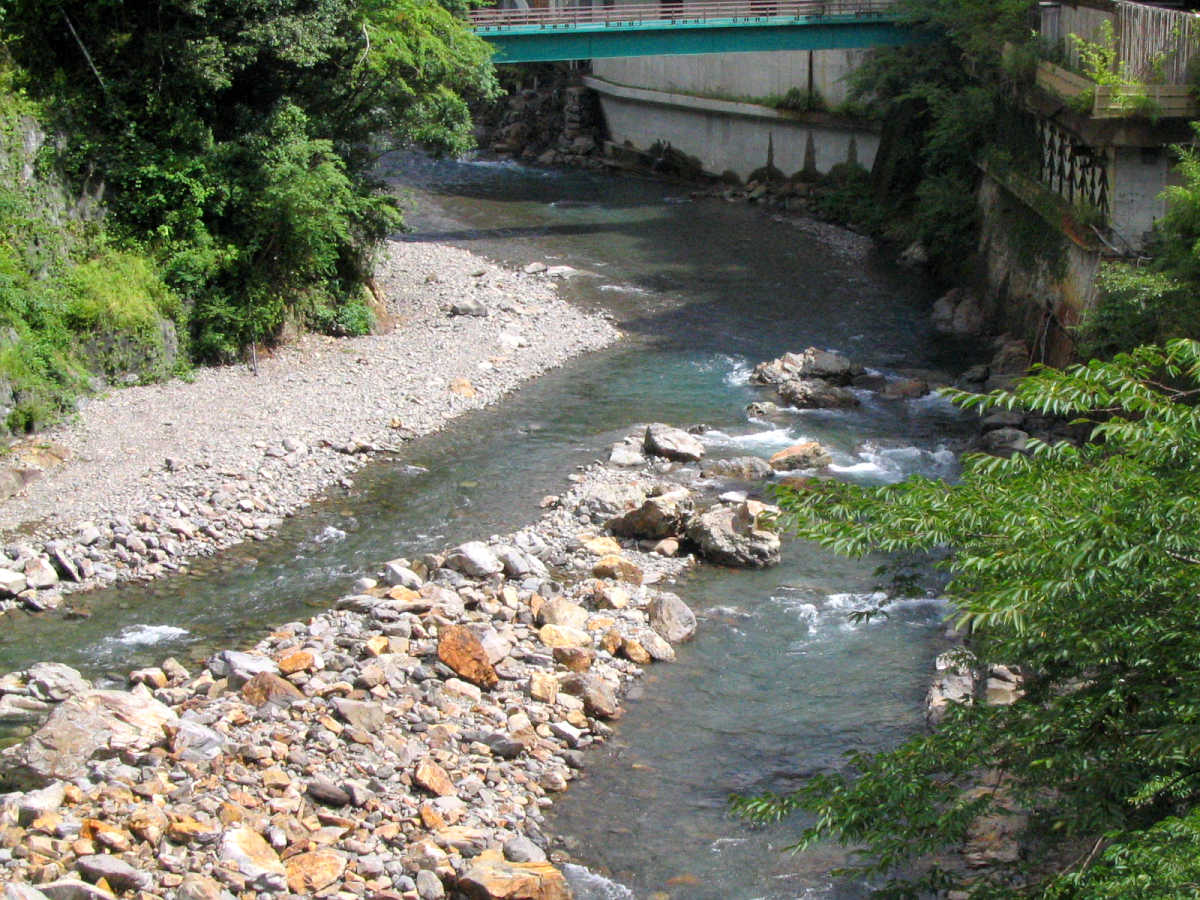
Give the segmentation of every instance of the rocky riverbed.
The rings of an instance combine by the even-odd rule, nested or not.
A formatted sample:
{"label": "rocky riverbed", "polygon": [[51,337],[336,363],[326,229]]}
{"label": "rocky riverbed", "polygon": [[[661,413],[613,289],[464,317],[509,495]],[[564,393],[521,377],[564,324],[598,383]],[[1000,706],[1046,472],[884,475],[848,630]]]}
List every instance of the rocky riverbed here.
{"label": "rocky riverbed", "polygon": [[604,317],[583,313],[557,297],[555,274],[536,262],[527,272],[505,269],[461,249],[420,242],[389,242],[375,279],[384,305],[384,333],[352,339],[307,335],[258,360],[256,370],[243,366],[196,370],[191,380],[117,390],[90,401],[73,420],[10,453],[9,489],[17,492],[0,503],[0,611],[22,605],[36,610],[59,606],[64,593],[132,578],[151,578],[186,567],[188,557],[207,555],[244,540],[265,538],[278,523],[323,490],[344,481],[373,454],[393,450],[413,436],[433,432],[458,413],[492,403],[524,381],[582,352],[611,344],[620,334]]}
{"label": "rocky riverbed", "polygon": [[319,616],[281,626],[248,651],[222,651],[193,673],[174,660],[130,673],[131,690],[97,690],[65,666],[42,664],[0,679],[5,702],[50,713],[40,731],[0,755],[0,783],[21,790],[0,797],[0,878],[13,898],[303,896],[431,898],[558,898],[570,895],[540,828],[542,808],[569,785],[585,747],[608,737],[625,689],[647,666],[674,659],[673,644],[690,639],[697,621],[685,602],[664,587],[694,562],[692,546],[721,561],[766,564],[779,539],[756,523],[766,508],[727,488],[739,482],[751,490],[765,472],[699,466],[703,448],[686,432],[653,424],[613,447],[608,460],[574,473],[569,491],[546,499],[540,521],[507,537],[472,542],[418,559],[394,559]]}

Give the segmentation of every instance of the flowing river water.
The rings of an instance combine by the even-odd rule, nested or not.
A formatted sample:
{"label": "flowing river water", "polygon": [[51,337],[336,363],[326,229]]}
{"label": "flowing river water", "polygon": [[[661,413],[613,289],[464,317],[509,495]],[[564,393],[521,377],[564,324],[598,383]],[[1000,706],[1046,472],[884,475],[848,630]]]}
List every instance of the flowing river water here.
{"label": "flowing river water", "polygon": [[[403,155],[395,160],[395,177],[410,195],[410,240],[449,242],[515,265],[537,260],[579,269],[562,290],[583,306],[611,310],[630,339],[550,373],[492,409],[475,412],[359,472],[353,484],[287,521],[276,538],[195,563],[190,573],[148,585],[129,585],[88,596],[89,620],[11,616],[0,634],[0,672],[45,659],[64,661],[101,680],[172,655],[197,661],[214,647],[254,642],[268,626],[310,615],[384,560],[514,529],[536,518],[541,497],[561,491],[573,466],[592,461],[638,422],[704,423],[706,448],[714,455],[767,455],[802,439],[817,439],[833,450],[838,476],[870,483],[897,480],[913,472],[952,478],[956,450],[971,427],[942,399],[886,400],[864,393],[862,407],[846,412],[805,412],[774,423],[747,418],[746,403],[769,397],[746,380],[754,363],[811,345],[837,349],[887,375],[929,368],[953,374],[975,361],[974,349],[935,337],[927,324],[933,286],[894,265],[859,236],[811,222],[776,219],[755,207],[688,198],[685,188],[646,180],[527,169],[510,163],[435,161]],[[799,541],[786,541],[782,565],[759,573],[701,567],[677,588],[702,619],[698,635],[672,665],[653,666],[635,689],[613,739],[591,755],[587,770],[551,810],[548,829],[580,865],[567,867],[578,897],[698,900],[861,896],[864,886],[828,876],[845,857],[837,848],[818,847],[797,855],[782,854],[801,822],[753,828],[725,812],[729,793],[788,789],[806,774],[836,767],[845,751],[888,747],[918,728],[944,607],[926,596],[894,601],[886,618],[853,625],[846,614],[878,587],[877,561],[845,561]]]}

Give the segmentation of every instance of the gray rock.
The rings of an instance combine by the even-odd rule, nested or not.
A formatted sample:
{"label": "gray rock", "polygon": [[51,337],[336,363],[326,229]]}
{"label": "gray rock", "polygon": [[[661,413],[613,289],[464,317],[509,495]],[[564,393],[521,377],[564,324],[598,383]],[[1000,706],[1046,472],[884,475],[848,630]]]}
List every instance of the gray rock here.
{"label": "gray rock", "polygon": [[153,877],[150,873],[138,869],[116,856],[105,854],[80,856],[76,861],[76,867],[85,879],[95,882],[103,878],[117,891],[148,890],[153,886]]}
{"label": "gray rock", "polygon": [[113,755],[123,751],[143,751],[164,740],[164,725],[178,721],[176,713],[152,697],[143,685],[128,692],[89,690],[69,698],[55,709],[41,729],[25,741],[0,753],[0,768],[11,782],[39,787],[55,779],[71,780],[87,774],[87,762],[97,754]]}
{"label": "gray rock", "polygon": [[332,703],[339,715],[350,724],[369,733],[377,733],[382,732],[386,725],[387,718],[382,703],[358,701],[342,698],[335,698]]}
{"label": "gray rock", "polygon": [[588,715],[603,718],[615,718],[621,713],[614,689],[604,680],[598,676],[589,674],[571,673],[562,678],[560,684],[561,690],[583,700],[585,711]]}
{"label": "gray rock", "polygon": [[861,403],[857,396],[848,389],[817,378],[790,379],[777,386],[780,397],[793,406],[800,409],[846,408],[857,406]]}
{"label": "gray rock", "polygon": [[27,827],[33,821],[46,813],[56,810],[62,805],[65,794],[65,783],[57,781],[41,789],[31,791],[21,796],[17,803],[18,821],[19,826]]}
{"label": "gray rock", "polygon": [[657,595],[647,607],[651,627],[659,635],[672,644],[689,640],[696,633],[696,618],[693,612],[684,601],[674,594],[666,592]]}
{"label": "gray rock", "polygon": [[259,673],[280,674],[277,665],[270,659],[261,655],[239,651],[227,650],[210,657],[207,663],[208,667],[216,677],[229,679],[230,688],[238,688]]}
{"label": "gray rock", "polygon": [[326,779],[316,778],[309,782],[307,789],[307,794],[319,803],[335,807],[341,807],[350,804],[352,798],[349,793]]}
{"label": "gray rock", "polygon": [[441,881],[433,871],[428,869],[422,869],[417,872],[415,880],[416,889],[420,900],[441,900],[445,895],[445,891]]}
{"label": "gray rock", "polygon": [[384,581],[391,586],[401,586],[417,591],[423,583],[420,577],[400,560],[394,560],[385,564],[384,571]]}
{"label": "gray rock", "polygon": [[506,841],[503,845],[504,856],[508,861],[520,863],[531,862],[544,862],[548,859],[545,852],[528,838],[520,835]]}
{"label": "gray rock", "polygon": [[645,456],[640,447],[630,442],[623,441],[612,444],[609,460],[612,465],[628,467],[635,467],[643,465],[646,461]]}
{"label": "gray rock", "polygon": [[535,557],[515,547],[508,545],[499,545],[494,548],[495,555],[502,562],[504,574],[513,578],[522,578],[530,576],[545,576],[548,571],[543,563]]}
{"label": "gray rock", "polygon": [[1027,433],[1019,429],[1010,427],[1001,427],[984,433],[980,439],[981,449],[988,453],[1005,457],[1025,451],[1029,437]]}
{"label": "gray rock", "polygon": [[486,305],[477,299],[473,298],[462,298],[451,303],[450,308],[450,316],[486,317],[490,314]]}
{"label": "gray rock", "polygon": [[458,546],[449,552],[445,561],[446,567],[460,572],[471,577],[482,578],[501,573],[504,567],[501,561],[486,544],[480,541],[471,541]]}
{"label": "gray rock", "polygon": [[64,664],[47,662],[35,664],[26,671],[26,678],[30,694],[36,699],[49,702],[59,702],[91,688],[91,684],[76,670]]}
{"label": "gray rock", "polygon": [[686,531],[686,536],[697,548],[703,557],[719,564],[740,567],[764,567],[777,564],[780,559],[781,542],[778,535],[759,526],[758,521],[757,506],[749,502],[733,506],[725,505],[715,507],[690,519]]}
{"label": "gray rock", "polygon": [[0,595],[12,597],[17,595],[26,589],[27,585],[25,575],[10,569],[0,569]]}
{"label": "gray rock", "polygon": [[767,461],[759,457],[748,456],[734,458],[707,460],[701,465],[701,474],[707,478],[716,478],[720,477],[747,480],[761,480],[773,476],[773,470]]}
{"label": "gray rock", "polygon": [[690,491],[686,488],[678,487],[650,497],[638,508],[609,521],[608,527],[615,535],[634,538],[659,539],[682,533],[686,519],[694,511]]}
{"label": "gray rock", "polygon": [[28,885],[15,883],[9,883],[4,886],[4,891],[2,895],[3,900],[48,900],[45,894]]}
{"label": "gray rock", "polygon": [[655,423],[648,426],[644,435],[643,446],[646,453],[672,460],[683,461],[697,461],[704,456],[704,448],[700,441],[685,431],[660,423]]}
{"label": "gray rock", "polygon": [[187,719],[181,719],[174,728],[175,732],[172,738],[171,748],[181,760],[193,762],[205,762],[215,759],[226,751],[227,743],[225,736],[215,730],[198,722]]}
{"label": "gray rock", "polygon": [[25,578],[28,586],[37,589],[41,589],[53,586],[59,582],[59,574],[47,558],[37,556],[26,560],[24,571]]}
{"label": "gray rock", "polygon": [[839,353],[810,347],[799,353],[787,353],[777,359],[758,364],[752,375],[752,380],[758,383],[779,385],[789,381],[801,379],[818,379],[841,385],[849,384],[852,379],[863,372],[862,367]]}
{"label": "gray rock", "polygon": [[541,624],[564,626],[585,631],[588,619],[588,610],[564,597],[557,597],[546,602],[541,609],[538,617]]}
{"label": "gray rock", "polygon": [[41,893],[50,900],[113,900],[113,894],[100,888],[78,879],[70,878],[65,878],[39,886]]}

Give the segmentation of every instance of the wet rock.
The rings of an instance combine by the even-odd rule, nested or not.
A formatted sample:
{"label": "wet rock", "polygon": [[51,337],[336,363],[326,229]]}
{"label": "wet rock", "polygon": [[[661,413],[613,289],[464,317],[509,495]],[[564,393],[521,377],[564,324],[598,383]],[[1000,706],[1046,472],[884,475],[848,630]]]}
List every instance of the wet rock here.
{"label": "wet rock", "polygon": [[695,615],[685,602],[676,595],[668,592],[662,592],[651,601],[647,608],[650,624],[654,631],[671,644],[675,644],[689,640],[694,636],[697,624]]}
{"label": "wet rock", "polygon": [[930,390],[928,381],[922,378],[907,378],[887,383],[881,392],[886,399],[915,399],[925,396]]}
{"label": "wet rock", "polygon": [[769,463],[759,457],[747,456],[733,458],[706,460],[701,467],[701,473],[704,478],[731,478],[745,480],[761,480],[769,477],[774,473]]}
{"label": "wet rock", "polygon": [[719,564],[740,567],[766,567],[779,563],[781,542],[778,535],[764,527],[760,520],[766,508],[752,501],[746,501],[740,504],[714,507],[701,515],[694,516],[689,522],[685,536],[696,546],[703,557]]}
{"label": "wet rock", "polygon": [[689,462],[698,461],[704,454],[704,448],[700,441],[683,430],[659,423],[648,425],[644,435],[643,446],[646,453],[672,460]]}
{"label": "wet rock", "polygon": [[503,572],[503,563],[482,541],[471,541],[454,548],[446,557],[445,566],[476,578],[483,578]]}
{"label": "wet rock", "polygon": [[565,878],[554,866],[547,862],[516,863],[505,860],[501,849],[488,849],[471,861],[470,866],[458,880],[457,887],[470,900],[570,900],[572,895]]}
{"label": "wet rock", "polygon": [[777,471],[788,471],[798,469],[820,468],[832,464],[832,457],[824,447],[815,441],[807,441],[784,449],[772,455],[769,460],[770,466]]}
{"label": "wet rock", "polygon": [[792,406],[801,409],[831,409],[857,407],[860,403],[858,397],[849,389],[818,379],[793,379],[780,384],[777,389],[780,397]]}
{"label": "wet rock", "polygon": [[163,726],[179,719],[175,712],[152,697],[142,685],[129,692],[92,690],[70,697],[56,708],[42,728],[24,742],[0,753],[0,767],[13,782],[37,785],[56,779],[71,780],[86,774],[87,761],[99,753],[110,755],[126,750],[145,750],[165,739]]}
{"label": "wet rock", "polygon": [[763,384],[777,385],[797,379],[818,379],[840,385],[848,385],[853,377],[863,372],[862,367],[839,353],[810,347],[799,353],[788,353],[777,359],[761,363],[755,369],[752,375],[752,381]]}
{"label": "wet rock", "polygon": [[444,626],[439,632],[437,650],[438,658],[461,677],[482,688],[491,688],[498,683],[499,677],[479,637],[470,629],[464,626]]}

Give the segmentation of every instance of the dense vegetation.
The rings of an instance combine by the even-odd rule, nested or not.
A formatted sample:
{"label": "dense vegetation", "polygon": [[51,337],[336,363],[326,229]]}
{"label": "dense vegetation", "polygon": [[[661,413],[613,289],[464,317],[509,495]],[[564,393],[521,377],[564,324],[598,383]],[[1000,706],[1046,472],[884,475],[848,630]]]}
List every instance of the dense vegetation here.
{"label": "dense vegetation", "polygon": [[[1020,382],[1014,393],[956,396],[965,407],[1014,408],[1077,418],[1091,425],[1091,440],[1082,446],[1034,444],[1030,456],[969,458],[959,484],[916,478],[899,485],[868,489],[837,483],[783,494],[786,521],[798,534],[850,555],[879,551],[946,551],[950,596],[980,662],[1019,664],[1027,676],[1027,696],[1011,706],[958,706],[939,728],[880,755],[854,755],[848,770],[812,779],[797,795],[741,801],[743,811],[768,818],[799,807],[817,814],[803,841],[831,836],[861,848],[867,872],[911,875],[888,883],[889,892],[900,897],[945,887],[969,887],[976,896],[1173,897],[1200,896],[1200,628],[1200,408],[1200,344],[1183,340],[1063,371],[1043,370]],[[1029,811],[1030,858],[974,876],[938,862],[936,854],[961,844],[978,818],[1014,808]],[[1002,790],[974,790],[988,770],[1002,774]]]}
{"label": "dense vegetation", "polygon": [[[153,3],[106,0],[47,5],[36,0],[0,2],[5,134],[0,261],[4,300],[0,315],[16,336],[0,353],[0,374],[38,382],[50,406],[61,405],[96,359],[64,350],[65,335],[84,334],[98,321],[113,321],[102,305],[111,303],[147,341],[146,321],[171,318],[194,360],[230,360],[249,343],[271,340],[289,319],[337,333],[361,333],[371,327],[370,298],[364,287],[379,240],[401,225],[396,202],[380,192],[371,172],[380,149],[415,143],[454,153],[472,143],[467,100],[495,92],[489,52],[448,5],[429,0],[161,0]],[[73,196],[102,189],[107,213],[102,223],[45,199],[58,181]],[[39,152],[31,179],[17,146],[35,120],[57,138]],[[6,364],[12,354],[22,357],[21,367]]]}

